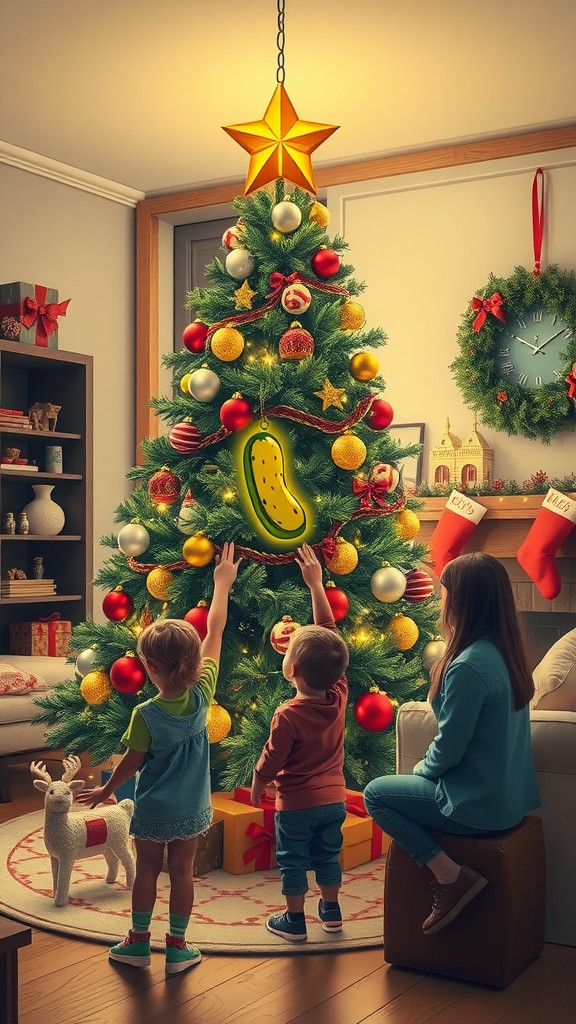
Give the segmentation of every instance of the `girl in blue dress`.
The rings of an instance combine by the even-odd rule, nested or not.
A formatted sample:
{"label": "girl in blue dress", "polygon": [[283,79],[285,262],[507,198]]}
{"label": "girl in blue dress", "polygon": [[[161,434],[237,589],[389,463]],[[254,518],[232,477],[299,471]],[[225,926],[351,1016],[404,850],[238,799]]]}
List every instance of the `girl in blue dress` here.
{"label": "girl in blue dress", "polygon": [[109,950],[109,959],[139,967],[150,965],[150,925],[157,892],[157,879],[162,869],[165,843],[170,881],[169,930],[166,936],[166,974],[177,974],[201,962],[201,951],[185,942],[194,899],[193,867],[199,835],[208,829],[212,820],[209,762],[209,743],[206,726],[207,714],[215,692],[223,631],[226,623],[229,591],[236,578],[239,561],[234,562],[234,544],[224,544],[214,575],[214,592],[207,619],[207,634],[202,643],[195,628],[182,619],[159,619],[144,630],[138,640],[138,654],[159,694],[136,707],[121,742],[128,748],[105,785],[80,793],[78,801],[92,807],[105,800],[136,774],[135,807],[131,828],[136,848],[136,875],[132,892],[132,926],[126,938]]}

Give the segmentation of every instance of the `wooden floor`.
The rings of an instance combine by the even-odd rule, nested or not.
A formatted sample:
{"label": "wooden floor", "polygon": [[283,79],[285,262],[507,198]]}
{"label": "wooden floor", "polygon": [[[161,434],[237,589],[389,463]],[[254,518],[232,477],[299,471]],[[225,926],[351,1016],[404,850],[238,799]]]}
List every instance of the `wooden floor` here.
{"label": "wooden floor", "polygon": [[[285,956],[279,957],[205,955],[202,964],[183,975],[165,979],[162,955],[154,954],[151,969],[137,970],[110,964],[104,946],[34,929],[32,945],[20,951],[20,1024],[144,1024],[158,1021],[167,1024],[333,1024],[537,1024],[572,1024],[576,1019],[576,948],[547,944],[541,957],[503,992],[390,967],[383,962],[382,948],[348,953]],[[12,770],[14,802],[0,805],[0,822],[41,807],[43,796],[33,789],[27,769]]]}

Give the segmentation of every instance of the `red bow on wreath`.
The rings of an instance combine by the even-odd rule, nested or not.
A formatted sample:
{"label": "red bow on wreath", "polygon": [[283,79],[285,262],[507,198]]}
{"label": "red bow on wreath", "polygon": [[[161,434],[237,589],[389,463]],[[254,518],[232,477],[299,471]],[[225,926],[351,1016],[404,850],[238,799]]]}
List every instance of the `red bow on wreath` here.
{"label": "red bow on wreath", "polygon": [[360,508],[370,508],[373,503],[383,508],[386,504],[386,500],[384,496],[387,492],[386,487],[382,482],[375,481],[373,482],[354,477],[352,481],[352,487],[354,495],[361,496]]}
{"label": "red bow on wreath", "polygon": [[502,308],[503,303],[503,299],[500,293],[496,292],[489,298],[484,300],[475,296],[471,301],[472,309],[478,312],[473,324],[474,331],[479,332],[486,319],[488,313],[490,313],[503,323],[506,319],[505,314]]}
{"label": "red bow on wreath", "polygon": [[566,377],[565,380],[569,385],[568,396],[571,399],[575,398],[576,394],[576,363],[574,363],[571,370]]}
{"label": "red bow on wreath", "polygon": [[48,339],[58,327],[57,317],[66,315],[67,307],[70,301],[69,299],[59,303],[40,304],[35,298],[27,297],[23,301],[25,311],[20,318],[23,327],[29,328],[36,322],[38,338]]}

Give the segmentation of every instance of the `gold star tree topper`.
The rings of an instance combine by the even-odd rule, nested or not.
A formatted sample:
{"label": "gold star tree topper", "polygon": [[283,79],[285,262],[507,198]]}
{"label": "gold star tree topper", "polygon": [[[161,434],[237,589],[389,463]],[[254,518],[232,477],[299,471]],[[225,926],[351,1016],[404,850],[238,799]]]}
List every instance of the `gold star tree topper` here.
{"label": "gold star tree topper", "polygon": [[250,154],[250,162],[245,184],[244,196],[278,178],[284,178],[315,194],[316,190],[310,154],[322,144],[339,126],[300,120],[286,92],[283,83],[278,83],[262,120],[235,125],[223,126],[224,130]]}
{"label": "gold star tree topper", "polygon": [[342,398],[345,394],[345,389],[335,388],[326,377],[322,390],[313,393],[322,400],[322,409],[325,411],[332,406],[343,410]]}

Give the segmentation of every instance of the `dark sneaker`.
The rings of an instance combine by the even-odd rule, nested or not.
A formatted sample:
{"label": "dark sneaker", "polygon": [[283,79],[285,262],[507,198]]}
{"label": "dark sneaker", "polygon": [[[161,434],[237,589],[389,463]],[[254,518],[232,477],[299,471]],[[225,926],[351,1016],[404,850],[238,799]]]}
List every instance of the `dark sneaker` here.
{"label": "dark sneaker", "polygon": [[149,966],[151,962],[150,939],[150,932],[142,933],[134,933],[131,929],[127,937],[121,942],[113,946],[109,951],[109,959],[131,965],[137,967],[145,967]]}
{"label": "dark sneaker", "polygon": [[437,932],[454,920],[465,906],[475,898],[478,894],[488,883],[486,879],[468,866],[463,865],[455,882],[451,884],[443,885],[433,881],[432,888],[434,893],[432,911],[423,924],[423,932],[427,935]]}
{"label": "dark sneaker", "polygon": [[335,932],[342,930],[342,916],[339,903],[337,902],[326,904],[320,899],[318,905],[318,916],[321,922],[323,930],[327,932]]}
{"label": "dark sneaker", "polygon": [[274,934],[278,935],[287,940],[294,942],[303,942],[307,940],[307,932],[306,923],[304,915],[296,921],[290,921],[287,911],[283,915],[270,917],[266,924],[267,929]]}
{"label": "dark sneaker", "polygon": [[200,962],[202,958],[200,950],[192,946],[188,946],[185,939],[166,934],[165,967],[165,974],[170,975],[180,973],[194,966]]}

